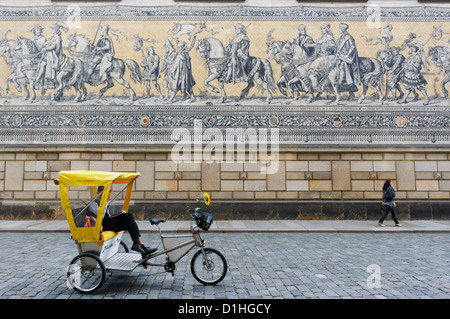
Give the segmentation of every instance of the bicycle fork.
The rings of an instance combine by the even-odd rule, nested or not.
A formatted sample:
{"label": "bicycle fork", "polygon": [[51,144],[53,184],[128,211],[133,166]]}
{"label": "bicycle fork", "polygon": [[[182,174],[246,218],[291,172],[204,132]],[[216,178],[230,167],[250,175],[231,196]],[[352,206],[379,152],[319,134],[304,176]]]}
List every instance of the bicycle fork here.
{"label": "bicycle fork", "polygon": [[207,257],[206,253],[204,249],[204,241],[201,237],[199,232],[198,231],[193,233],[193,236],[195,240],[197,248],[198,246],[202,252],[203,259],[203,263],[206,267],[208,269],[212,268],[211,267],[209,259]]}

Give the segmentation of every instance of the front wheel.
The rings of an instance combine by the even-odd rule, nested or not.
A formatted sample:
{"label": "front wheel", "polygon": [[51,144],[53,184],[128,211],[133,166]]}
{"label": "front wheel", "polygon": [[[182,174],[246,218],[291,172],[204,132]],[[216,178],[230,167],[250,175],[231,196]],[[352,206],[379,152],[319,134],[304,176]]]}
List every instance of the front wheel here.
{"label": "front wheel", "polygon": [[227,263],[225,257],[218,251],[212,248],[205,248],[196,252],[192,258],[191,263],[191,271],[195,279],[201,283],[205,285],[215,285],[223,280],[227,272]]}

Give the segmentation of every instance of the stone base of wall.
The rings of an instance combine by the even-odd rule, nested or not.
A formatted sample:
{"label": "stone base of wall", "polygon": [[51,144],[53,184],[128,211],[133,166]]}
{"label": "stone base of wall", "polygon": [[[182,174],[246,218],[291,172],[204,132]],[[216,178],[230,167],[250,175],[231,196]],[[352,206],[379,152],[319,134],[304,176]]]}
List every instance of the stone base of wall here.
{"label": "stone base of wall", "polygon": [[[203,210],[212,213],[216,220],[269,220],[273,219],[284,220],[377,220],[384,209],[379,201],[216,201]],[[0,220],[59,220],[67,218],[57,201],[47,202],[25,202],[20,203],[0,202]],[[137,220],[148,220],[155,217],[170,220],[189,220],[189,214],[197,207],[193,200],[188,201],[139,201],[131,204],[130,210]],[[450,201],[399,201],[396,210],[397,217],[401,220],[450,220]],[[388,216],[388,221],[392,218]]]}
{"label": "stone base of wall", "polygon": [[[60,170],[92,170],[140,172],[142,176],[136,181],[132,199],[135,203],[132,210],[139,220],[157,216],[170,219],[186,219],[195,202],[205,192],[209,192],[213,203],[209,209],[215,213],[217,219],[377,219],[381,210],[382,184],[389,178],[397,192],[399,219],[448,219],[450,215],[449,203],[450,195],[450,149],[445,147],[397,148],[365,147],[281,148],[279,156],[279,170],[276,174],[268,175],[260,173],[260,159],[256,158],[256,163],[176,163],[171,160],[171,149],[167,147],[105,147],[101,148],[79,147],[0,147],[0,219],[65,219],[59,203],[59,187],[54,183]],[[90,195],[88,189],[69,192],[71,199],[88,199]]]}

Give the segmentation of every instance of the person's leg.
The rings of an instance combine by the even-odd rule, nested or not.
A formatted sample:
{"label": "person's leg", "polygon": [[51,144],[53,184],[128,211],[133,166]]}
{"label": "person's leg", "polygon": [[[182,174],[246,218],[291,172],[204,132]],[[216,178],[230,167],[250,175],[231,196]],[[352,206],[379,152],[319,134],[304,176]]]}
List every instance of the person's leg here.
{"label": "person's leg", "polygon": [[399,222],[396,217],[394,207],[390,207],[391,214],[392,218],[396,225],[399,225]]}
{"label": "person's leg", "polygon": [[139,229],[134,217],[131,213],[126,213],[128,214],[122,214],[124,221],[127,225],[127,229],[133,242],[132,250],[134,250],[142,254],[146,254],[147,255],[152,253],[156,251],[158,249],[146,247],[143,243]]}
{"label": "person's leg", "polygon": [[390,207],[386,205],[385,208],[385,210],[383,214],[380,218],[379,220],[379,224],[383,224],[383,223],[389,212],[389,209]]}
{"label": "person's leg", "polygon": [[138,226],[133,216],[130,212],[125,214],[121,214],[113,218],[105,217],[102,224],[104,230],[109,230],[117,232],[122,231],[128,231],[132,240],[133,244],[131,249],[138,252],[142,254],[148,254],[156,251],[156,249],[152,249],[145,246],[142,241]]}
{"label": "person's leg", "polygon": [[126,224],[126,230],[128,231],[133,242],[133,244],[142,244],[141,236],[139,230],[138,226],[135,220],[133,215],[130,213],[125,213],[127,214],[122,214],[117,217],[121,217],[123,219],[123,223]]}

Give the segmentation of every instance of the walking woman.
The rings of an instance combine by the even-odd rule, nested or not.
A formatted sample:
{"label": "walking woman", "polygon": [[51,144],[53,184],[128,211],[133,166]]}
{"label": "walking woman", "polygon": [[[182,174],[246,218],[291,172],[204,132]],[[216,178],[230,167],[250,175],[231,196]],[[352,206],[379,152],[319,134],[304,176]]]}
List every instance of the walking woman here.
{"label": "walking woman", "polygon": [[380,227],[384,227],[383,221],[384,221],[390,211],[393,221],[395,222],[395,226],[396,226],[400,227],[401,225],[397,219],[395,213],[394,209],[396,206],[396,204],[394,200],[396,195],[394,188],[391,186],[391,182],[390,180],[386,180],[383,186],[383,190],[382,203],[385,207],[385,210],[378,223]]}

